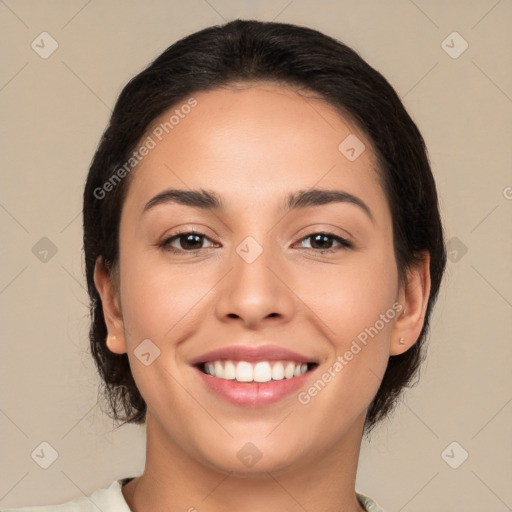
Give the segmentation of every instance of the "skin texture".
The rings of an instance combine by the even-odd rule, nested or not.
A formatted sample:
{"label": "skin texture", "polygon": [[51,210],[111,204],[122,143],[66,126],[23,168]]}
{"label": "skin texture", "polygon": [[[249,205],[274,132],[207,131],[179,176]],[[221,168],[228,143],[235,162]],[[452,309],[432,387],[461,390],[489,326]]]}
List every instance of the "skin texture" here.
{"label": "skin texture", "polygon": [[[114,353],[128,353],[134,378],[147,406],[147,452],[145,472],[122,489],[131,510],[262,511],[362,511],[353,491],[366,411],[380,384],[389,356],[404,352],[416,342],[421,330],[430,287],[427,254],[422,263],[410,270],[407,286],[400,285],[394,256],[391,214],[376,172],[376,160],[370,143],[359,130],[324,101],[272,84],[259,83],[195,94],[198,104],[135,168],[122,213],[120,229],[120,261],[117,275],[111,278],[98,259],[95,276],[109,331],[108,346]],[[275,344],[306,355],[320,364],[304,386],[306,391],[351,345],[356,336],[374,323],[396,303],[401,309],[308,404],[300,404],[295,393],[276,403],[258,408],[236,406],[209,391],[188,362],[208,351],[238,344],[253,346]],[[344,190],[360,198],[371,210],[373,220],[358,206],[348,203],[323,204],[285,213],[280,207],[287,194],[313,188]],[[226,211],[209,211],[169,202],[142,212],[148,200],[168,188],[213,190],[222,198]],[[181,254],[168,252],[158,244],[180,231],[193,229],[205,234],[200,250],[187,253],[179,238],[171,243]],[[150,366],[142,365],[133,352],[142,340],[149,338],[162,351]],[[367,147],[355,161],[349,161],[337,147],[350,134],[355,134]],[[248,264],[235,250],[248,235],[254,238],[264,250],[254,262]],[[246,468],[236,454],[249,441],[263,454],[255,465]],[[310,235],[327,230],[354,243],[350,249],[331,238],[331,245],[316,246]],[[320,253],[324,246],[335,252]]]}

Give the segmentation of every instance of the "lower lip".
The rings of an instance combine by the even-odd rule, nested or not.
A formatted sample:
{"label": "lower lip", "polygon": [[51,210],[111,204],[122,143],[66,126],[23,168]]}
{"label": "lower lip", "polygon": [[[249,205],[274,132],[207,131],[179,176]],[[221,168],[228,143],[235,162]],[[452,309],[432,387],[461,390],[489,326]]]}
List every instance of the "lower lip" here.
{"label": "lower lip", "polygon": [[208,388],[215,393],[235,405],[249,407],[262,407],[279,401],[297,391],[304,385],[306,380],[315,371],[315,367],[300,376],[289,379],[273,380],[263,383],[242,383],[235,380],[228,380],[214,377],[203,372],[197,368],[193,368]]}

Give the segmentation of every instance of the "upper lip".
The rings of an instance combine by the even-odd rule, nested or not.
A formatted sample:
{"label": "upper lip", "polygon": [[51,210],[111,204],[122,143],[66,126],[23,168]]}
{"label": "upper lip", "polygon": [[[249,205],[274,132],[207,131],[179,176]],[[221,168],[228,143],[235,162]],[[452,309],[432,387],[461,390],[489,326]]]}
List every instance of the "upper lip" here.
{"label": "upper lip", "polygon": [[191,360],[191,365],[195,365],[211,361],[222,360],[249,361],[261,361],[284,360],[302,363],[312,363],[317,361],[312,358],[284,348],[276,345],[267,344],[258,346],[235,345],[210,351],[199,356]]}

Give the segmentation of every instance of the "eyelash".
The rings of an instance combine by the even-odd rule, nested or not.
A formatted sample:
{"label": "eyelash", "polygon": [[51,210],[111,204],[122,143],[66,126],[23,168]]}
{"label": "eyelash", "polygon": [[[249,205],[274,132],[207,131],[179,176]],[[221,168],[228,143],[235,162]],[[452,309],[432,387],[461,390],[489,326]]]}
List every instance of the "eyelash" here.
{"label": "eyelash", "polygon": [[[210,240],[205,234],[195,230],[187,230],[185,231],[179,232],[168,238],[158,245],[159,247],[166,251],[173,253],[173,254],[194,253],[209,248],[203,248],[190,250],[180,249],[171,246],[170,243],[175,240],[184,235],[195,235]],[[340,243],[341,247],[340,249],[346,249],[353,248],[353,244],[348,240],[330,232],[324,231],[312,233],[300,239],[302,241],[317,235],[322,235],[331,238]],[[328,253],[335,253],[338,249],[322,249],[306,248],[317,253],[323,254]]]}

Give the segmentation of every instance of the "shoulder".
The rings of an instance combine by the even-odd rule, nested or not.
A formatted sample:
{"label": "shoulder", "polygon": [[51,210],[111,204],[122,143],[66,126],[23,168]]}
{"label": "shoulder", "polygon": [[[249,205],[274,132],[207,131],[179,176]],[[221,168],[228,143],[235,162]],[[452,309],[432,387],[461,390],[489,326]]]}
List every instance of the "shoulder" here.
{"label": "shoulder", "polygon": [[18,508],[0,508],[0,512],[96,512],[111,512],[131,512],[125,500],[121,490],[122,480],[115,480],[109,487],[105,488],[99,489],[87,496],[80,497],[66,502],[54,505],[33,506]]}
{"label": "shoulder", "polygon": [[366,512],[384,512],[384,510],[374,501],[369,497],[360,493],[356,492],[356,495],[358,499],[364,508]]}

